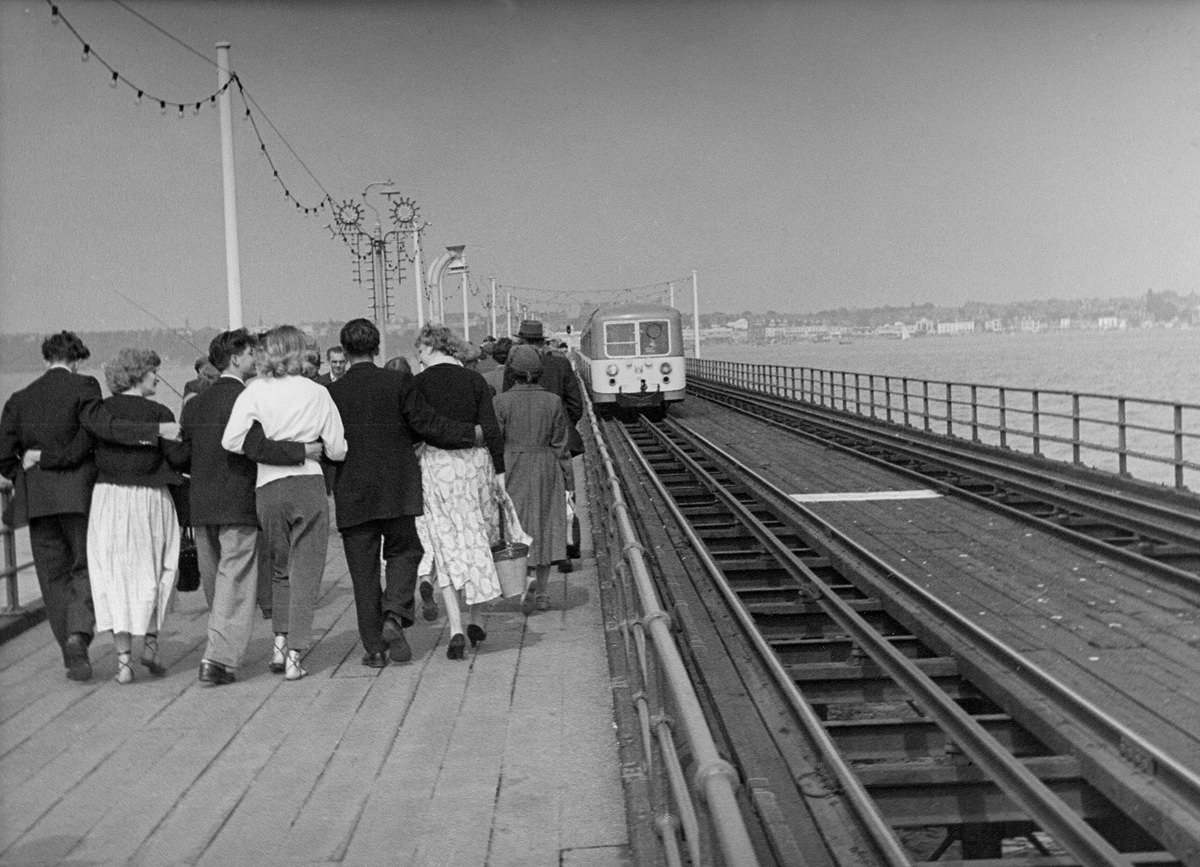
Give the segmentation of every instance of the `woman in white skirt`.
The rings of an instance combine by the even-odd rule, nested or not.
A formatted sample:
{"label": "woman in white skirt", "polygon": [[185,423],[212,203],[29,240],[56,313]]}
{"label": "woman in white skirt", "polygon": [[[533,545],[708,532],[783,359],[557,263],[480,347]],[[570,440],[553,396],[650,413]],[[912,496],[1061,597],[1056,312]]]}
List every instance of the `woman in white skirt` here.
{"label": "woman in white skirt", "polygon": [[[183,442],[159,439],[152,444],[130,446],[99,440],[94,449],[98,475],[90,507],[87,544],[88,559],[97,631],[112,631],[117,654],[116,683],[129,684],[134,678],[131,657],[133,635],[144,637],[141,664],[157,677],[166,673],[159,659],[157,638],[169,606],[177,572],[180,541],[180,525],[168,486],[183,481],[177,469],[186,466],[187,452]],[[115,419],[143,422],[175,422],[170,409],[148,398],[156,393],[160,360],[153,350],[124,349],[103,368],[111,395],[102,404]]]}
{"label": "woman in white skirt", "polygon": [[[487,636],[482,627],[474,622],[474,605],[500,597],[501,589],[490,547],[499,540],[499,512],[494,491],[504,472],[503,438],[495,417],[491,389],[478,372],[465,368],[459,357],[463,342],[442,324],[426,324],[417,337],[416,347],[420,371],[412,381],[439,416],[481,426],[486,446],[444,451],[427,443],[422,446],[421,464],[424,514],[417,518],[417,529],[427,557],[432,561],[447,612],[451,637],[446,651],[449,659],[463,659],[467,638],[474,647]],[[469,607],[469,622],[464,639],[458,600],[460,591]]]}

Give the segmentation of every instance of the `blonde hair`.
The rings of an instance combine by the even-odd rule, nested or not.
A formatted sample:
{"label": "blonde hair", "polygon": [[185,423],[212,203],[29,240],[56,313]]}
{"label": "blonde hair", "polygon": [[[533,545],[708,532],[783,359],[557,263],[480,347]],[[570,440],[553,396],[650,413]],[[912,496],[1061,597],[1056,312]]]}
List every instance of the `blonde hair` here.
{"label": "blonde hair", "polygon": [[449,327],[439,323],[426,323],[419,332],[414,344],[416,348],[426,347],[442,354],[458,358],[463,348],[463,341],[453,333]]}
{"label": "blonde hair", "polygon": [[304,332],[294,326],[282,325],[268,331],[261,341],[256,361],[256,367],[259,374],[270,377],[281,377],[301,374],[309,342]]}
{"label": "blonde hair", "polygon": [[154,350],[130,348],[124,348],[119,351],[116,357],[105,363],[104,370],[106,381],[111,393],[117,395],[127,391],[142,380],[149,372],[157,370],[162,362]]}

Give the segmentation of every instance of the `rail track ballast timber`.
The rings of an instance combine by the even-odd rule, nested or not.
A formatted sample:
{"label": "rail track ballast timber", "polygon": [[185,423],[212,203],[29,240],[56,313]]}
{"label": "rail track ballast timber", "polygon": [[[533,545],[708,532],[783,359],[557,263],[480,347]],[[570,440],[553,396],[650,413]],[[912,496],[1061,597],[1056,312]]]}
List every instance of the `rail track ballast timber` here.
{"label": "rail track ballast timber", "polygon": [[1154,485],[1126,480],[1103,472],[1085,470],[996,448],[923,433],[906,427],[707,382],[689,386],[699,396],[795,433],[911,476],[942,490],[949,490],[1001,512],[1022,517],[1055,534],[1153,572],[1173,586],[1194,592],[1200,599],[1200,508],[1195,497]]}
{"label": "rail track ballast timber", "polygon": [[726,737],[725,749],[753,795],[746,804],[771,803],[772,811],[752,816],[778,864],[909,864],[955,857],[957,863],[991,865],[1020,845],[1041,865],[1200,864],[1200,778],[1020,657],[852,543],[706,440],[671,422],[652,424],[644,420],[631,425],[605,422],[605,438],[625,459],[628,486],[684,647],[691,648],[692,676],[702,684],[712,727]]}

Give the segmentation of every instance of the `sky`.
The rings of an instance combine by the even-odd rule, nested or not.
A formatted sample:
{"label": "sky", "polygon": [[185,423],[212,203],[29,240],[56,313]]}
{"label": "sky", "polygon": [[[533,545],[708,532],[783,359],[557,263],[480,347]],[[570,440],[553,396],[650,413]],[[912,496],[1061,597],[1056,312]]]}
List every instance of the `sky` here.
{"label": "sky", "polygon": [[[1140,295],[1148,290],[1190,293],[1200,285],[1200,3],[1160,2],[846,0],[649,2],[265,2],[261,0],[56,0],[64,17],[111,66],[148,93],[191,104],[217,89],[215,42],[225,40],[282,183],[276,182],[235,94],[234,141],[243,310],[247,324],[369,316],[367,290],[354,280],[354,257],[329,229],[329,209],[306,216],[281,190],[303,204],[362,199],[365,187],[388,180],[420,208],[425,264],[450,245],[465,244],[475,311],[493,279],[550,319],[602,300],[643,296],[673,282],[679,305],[690,311],[693,270],[702,310],[810,312],[829,308]],[[223,326],[228,316],[219,125],[215,109],[166,115],[109,76],[41,0],[0,0],[0,331]],[[407,275],[396,296],[396,313],[415,317],[414,286]],[[450,322],[458,316],[457,279],[448,279]],[[365,200],[387,214],[377,186]]]}

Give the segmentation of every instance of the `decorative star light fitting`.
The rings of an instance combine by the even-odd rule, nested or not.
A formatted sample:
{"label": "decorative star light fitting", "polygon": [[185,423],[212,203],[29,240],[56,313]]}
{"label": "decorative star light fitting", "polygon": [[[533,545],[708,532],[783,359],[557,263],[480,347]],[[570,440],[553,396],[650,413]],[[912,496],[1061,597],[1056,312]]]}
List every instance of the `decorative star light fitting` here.
{"label": "decorative star light fitting", "polygon": [[[384,231],[377,226],[378,235],[364,225],[364,205],[350,198],[337,204],[330,203],[335,221],[328,227],[334,237],[341,238],[354,257],[353,274],[355,282],[369,289],[370,307],[377,315],[382,310],[384,319],[392,322],[393,288],[402,278],[402,261],[414,263],[415,253],[410,253],[407,246],[408,236],[415,231],[420,231],[419,218],[420,210],[415,200],[408,197],[391,196],[389,216],[394,228]],[[377,275],[374,260],[376,251],[380,254],[382,273]]]}

